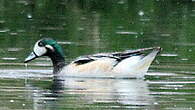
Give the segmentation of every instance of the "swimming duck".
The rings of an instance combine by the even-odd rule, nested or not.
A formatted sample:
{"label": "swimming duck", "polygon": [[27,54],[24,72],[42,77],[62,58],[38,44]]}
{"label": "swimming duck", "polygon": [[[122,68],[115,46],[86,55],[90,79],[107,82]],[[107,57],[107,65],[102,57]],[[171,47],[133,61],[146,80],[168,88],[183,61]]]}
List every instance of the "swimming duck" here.
{"label": "swimming duck", "polygon": [[63,50],[59,44],[54,40],[50,38],[44,38],[42,39],[37,41],[34,46],[32,53],[26,58],[24,62],[26,63],[36,58],[43,56],[48,56],[51,60],[53,64],[53,72],[54,74],[61,73],[67,76],[80,77],[135,77],[135,78],[144,76],[152,62],[158,53],[160,52],[161,48],[159,47],[144,48],[135,50],[128,50],[121,52],[105,53],[101,53],[79,57],[78,58],[67,65],[65,65],[65,60]]}

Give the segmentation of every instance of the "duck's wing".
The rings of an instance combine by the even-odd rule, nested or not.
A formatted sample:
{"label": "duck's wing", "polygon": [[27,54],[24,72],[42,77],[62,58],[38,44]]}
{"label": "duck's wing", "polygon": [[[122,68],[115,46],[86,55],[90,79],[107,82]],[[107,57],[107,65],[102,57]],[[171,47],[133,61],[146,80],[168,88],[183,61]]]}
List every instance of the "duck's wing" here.
{"label": "duck's wing", "polygon": [[127,58],[134,56],[144,56],[142,57],[146,56],[150,51],[151,53],[151,50],[155,51],[155,50],[159,51],[162,49],[159,47],[152,47],[148,48],[144,48],[135,50],[127,50],[123,52],[118,52],[112,53],[112,57],[113,56],[120,58],[120,61]]}
{"label": "duck's wing", "polygon": [[120,60],[120,57],[114,56],[112,54],[106,53],[100,53],[102,54],[98,54],[83,56],[78,58],[74,61],[72,63],[79,65],[80,65],[92,62],[103,59],[107,58],[118,61]]}
{"label": "duck's wing", "polygon": [[114,61],[115,61],[116,64],[127,58],[134,56],[142,56],[144,57],[146,53],[146,51],[153,50],[159,50],[162,48],[158,47],[153,47],[149,48],[145,48],[134,50],[127,50],[122,52],[106,53],[95,54],[91,55],[84,56],[77,58],[75,61],[71,62],[77,65],[80,65],[88,63],[99,60],[107,58],[112,59]]}

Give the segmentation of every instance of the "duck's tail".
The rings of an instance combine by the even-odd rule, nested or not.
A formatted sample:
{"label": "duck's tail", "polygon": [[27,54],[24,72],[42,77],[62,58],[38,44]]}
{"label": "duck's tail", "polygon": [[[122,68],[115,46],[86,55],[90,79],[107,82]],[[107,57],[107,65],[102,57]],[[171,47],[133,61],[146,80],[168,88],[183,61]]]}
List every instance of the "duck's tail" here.
{"label": "duck's tail", "polygon": [[153,49],[153,51],[141,59],[138,64],[139,65],[137,69],[140,70],[140,73],[146,73],[148,70],[152,62],[155,58],[158,53],[163,49],[159,47],[157,47]]}
{"label": "duck's tail", "polygon": [[159,47],[151,47],[153,48],[148,48],[140,49],[140,51],[146,51],[151,50],[153,51],[148,54],[144,55],[139,55],[130,57],[126,59],[125,59],[118,64],[114,69],[115,72],[123,72],[119,74],[125,74],[122,76],[130,75],[128,76],[135,77],[143,77],[148,70],[148,69],[152,62],[155,58],[158,53],[163,49]]}

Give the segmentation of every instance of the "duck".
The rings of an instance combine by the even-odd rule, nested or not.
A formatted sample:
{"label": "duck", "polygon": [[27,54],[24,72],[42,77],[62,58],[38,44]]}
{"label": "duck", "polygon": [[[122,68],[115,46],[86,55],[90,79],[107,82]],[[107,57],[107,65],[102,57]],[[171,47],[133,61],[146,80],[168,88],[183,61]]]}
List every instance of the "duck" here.
{"label": "duck", "polygon": [[126,77],[135,78],[139,78],[144,77],[148,70],[151,64],[157,55],[162,49],[161,47],[154,47],[144,48],[133,50],[127,50],[118,52],[98,53],[90,55],[81,56],[77,58],[73,61],[68,64],[65,63],[65,59],[63,50],[61,46],[59,45],[57,41],[51,38],[42,38],[36,42],[33,48],[33,50],[30,54],[24,61],[24,63],[27,63],[33,60],[42,56],[46,56],[50,58],[53,65],[53,73],[54,75],[58,74],[62,74],[66,76],[75,77],[103,77],[122,78]]}

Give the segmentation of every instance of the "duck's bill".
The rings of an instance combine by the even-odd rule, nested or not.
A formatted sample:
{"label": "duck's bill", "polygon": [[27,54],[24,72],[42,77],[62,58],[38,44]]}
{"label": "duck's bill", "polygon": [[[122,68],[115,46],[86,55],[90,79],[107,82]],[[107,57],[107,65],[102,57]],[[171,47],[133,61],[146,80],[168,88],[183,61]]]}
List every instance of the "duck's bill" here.
{"label": "duck's bill", "polygon": [[25,59],[24,63],[26,63],[38,57],[33,53],[35,52],[33,52]]}

